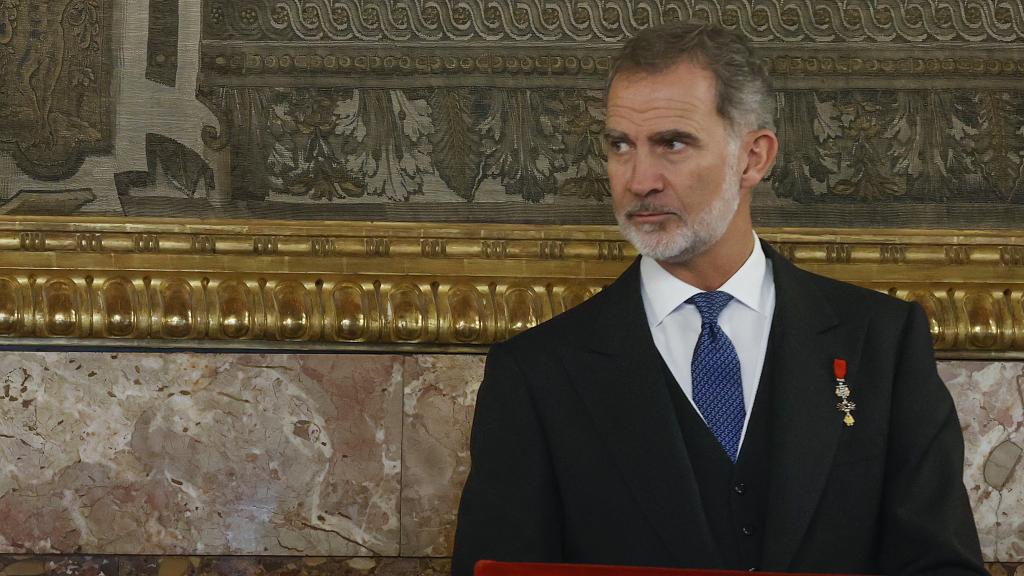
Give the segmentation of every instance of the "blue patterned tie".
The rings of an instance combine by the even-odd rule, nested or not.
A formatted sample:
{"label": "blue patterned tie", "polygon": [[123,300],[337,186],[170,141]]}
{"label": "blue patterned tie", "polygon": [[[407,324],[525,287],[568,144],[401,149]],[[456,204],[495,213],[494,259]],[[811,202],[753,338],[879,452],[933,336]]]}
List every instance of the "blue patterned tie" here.
{"label": "blue patterned tie", "polygon": [[718,324],[718,317],[727,304],[732,300],[732,296],[723,291],[698,293],[686,301],[696,306],[702,318],[701,330],[693,355],[691,367],[693,401],[705,420],[710,430],[733,462],[737,459],[745,414],[740,364],[734,345]]}

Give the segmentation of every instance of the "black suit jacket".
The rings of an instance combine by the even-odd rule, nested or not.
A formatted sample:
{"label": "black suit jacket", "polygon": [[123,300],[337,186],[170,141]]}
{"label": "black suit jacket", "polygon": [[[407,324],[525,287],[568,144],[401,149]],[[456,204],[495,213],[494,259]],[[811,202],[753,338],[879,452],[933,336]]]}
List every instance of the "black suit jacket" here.
{"label": "black suit jacket", "polygon": [[[462,495],[453,558],[453,575],[465,576],[478,559],[717,568],[723,560],[710,532],[642,304],[639,267],[636,261],[620,278],[590,300],[540,326],[492,348],[478,397],[471,439],[472,467]],[[773,266],[777,297],[768,350],[773,381],[771,462],[761,570],[909,574],[984,574],[976,531],[962,479],[963,441],[954,405],[936,371],[926,318],[919,306],[802,271],[764,245]],[[857,424],[846,427],[836,406],[833,359],[846,359]]]}

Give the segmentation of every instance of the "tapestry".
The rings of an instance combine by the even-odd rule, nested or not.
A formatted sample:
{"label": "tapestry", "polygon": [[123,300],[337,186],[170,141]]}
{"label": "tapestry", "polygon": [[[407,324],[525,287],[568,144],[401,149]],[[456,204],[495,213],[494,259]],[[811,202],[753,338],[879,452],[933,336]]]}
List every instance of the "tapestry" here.
{"label": "tapestry", "polygon": [[[755,221],[762,226],[918,228],[1014,228],[1024,219],[1024,2],[1003,0],[803,1],[787,0],[299,0],[150,0],[145,11],[110,0],[0,0],[0,136],[13,162],[0,158],[0,213],[79,214],[205,218],[357,220],[563,224],[612,224],[601,137],[607,74],[617,47],[640,29],[673,20],[712,22],[741,32],[755,44],[774,78],[777,129],[783,146],[774,170],[754,194]],[[111,75],[111,47],[118,36],[124,70]],[[124,30],[112,29],[110,13],[121,9]]]}
{"label": "tapestry", "polygon": [[112,98],[111,25],[110,0],[0,0],[0,146],[11,151],[19,169],[41,181],[64,179],[79,170],[85,154],[110,152],[112,116],[109,108]]}

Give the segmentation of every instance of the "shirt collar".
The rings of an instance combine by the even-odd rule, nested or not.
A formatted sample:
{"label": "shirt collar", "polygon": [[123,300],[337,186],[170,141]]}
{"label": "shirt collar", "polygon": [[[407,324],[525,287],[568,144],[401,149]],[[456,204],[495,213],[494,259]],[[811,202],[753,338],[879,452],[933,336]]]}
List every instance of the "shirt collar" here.
{"label": "shirt collar", "polygon": [[[643,255],[641,259],[641,282],[649,321],[652,326],[660,325],[666,317],[677,309],[691,297],[703,291],[672,275],[653,259]],[[767,263],[765,253],[755,232],[753,251],[745,262],[719,289],[731,295],[737,301],[758,313],[764,315],[768,313],[766,300],[762,289],[766,279]]]}

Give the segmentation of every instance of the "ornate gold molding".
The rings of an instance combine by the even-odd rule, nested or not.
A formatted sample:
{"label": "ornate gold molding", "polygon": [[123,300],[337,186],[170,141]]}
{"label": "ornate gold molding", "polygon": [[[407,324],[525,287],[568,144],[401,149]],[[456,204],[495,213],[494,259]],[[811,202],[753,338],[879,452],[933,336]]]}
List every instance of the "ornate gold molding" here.
{"label": "ornate gold molding", "polygon": [[[0,335],[10,344],[41,344],[249,347],[274,348],[477,349],[526,329],[588,298],[617,276],[636,254],[612,227],[600,226],[431,225],[339,222],[195,221],[33,218],[0,220]],[[1024,237],[1007,232],[880,230],[764,229],[760,233],[792,261],[810,270],[921,303],[929,313],[936,348],[948,357],[1024,357]]]}

